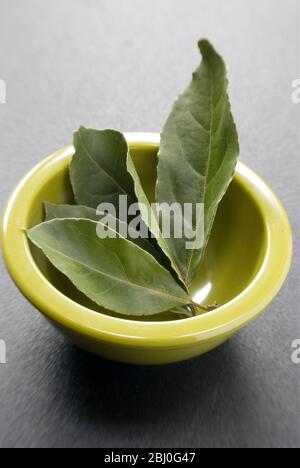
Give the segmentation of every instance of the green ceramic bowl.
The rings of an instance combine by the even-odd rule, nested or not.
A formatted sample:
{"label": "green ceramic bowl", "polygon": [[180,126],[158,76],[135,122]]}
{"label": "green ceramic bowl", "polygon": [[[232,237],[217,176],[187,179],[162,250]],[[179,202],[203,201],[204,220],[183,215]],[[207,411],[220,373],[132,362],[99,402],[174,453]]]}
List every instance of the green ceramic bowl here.
{"label": "green ceramic bowl", "polygon": [[[68,168],[74,150],[71,146],[57,152],[33,169],[20,183],[9,200],[2,222],[1,235],[3,254],[10,274],[21,291],[48,320],[80,347],[104,357],[125,362],[141,364],[163,364],[187,359],[205,353],[224,342],[240,329],[261,314],[278,292],[288,273],[292,252],[292,239],[290,226],[286,213],[279,200],[262,180],[242,163],[238,164],[235,177],[219,209],[204,263],[192,287],[195,302],[210,303],[217,300],[222,306],[213,312],[183,320],[174,320],[174,316],[168,313],[146,320],[127,319],[123,317],[112,316],[84,298],[70,283],[48,263],[40,252],[29,244],[24,230],[35,225],[43,220],[43,202],[63,203],[72,201],[72,193],[69,180]],[[156,134],[128,134],[127,136],[135,162],[148,195],[152,201],[156,175],[156,158],[160,137]]]}

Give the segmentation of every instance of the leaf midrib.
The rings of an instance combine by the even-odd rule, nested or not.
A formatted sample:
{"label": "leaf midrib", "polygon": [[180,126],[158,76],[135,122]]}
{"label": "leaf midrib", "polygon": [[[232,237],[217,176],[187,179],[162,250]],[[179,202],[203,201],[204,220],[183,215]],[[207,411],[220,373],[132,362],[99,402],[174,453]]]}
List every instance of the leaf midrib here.
{"label": "leaf midrib", "polygon": [[[214,115],[213,107],[214,86],[213,81],[209,67],[208,66],[208,71],[210,78],[211,83],[210,88],[210,95],[211,99],[210,108],[211,115],[210,124],[210,129],[208,132],[210,136],[209,145],[208,156],[208,160],[205,173],[204,182],[204,187],[203,194],[201,198],[201,200],[202,204],[205,199],[205,191],[206,193],[208,175],[210,164],[212,152],[213,125]],[[186,275],[186,279],[188,280],[192,262],[195,252],[195,251],[194,247],[191,251],[190,259],[189,262]],[[200,225],[196,226],[197,232],[198,230],[199,226]],[[194,244],[194,246],[196,242],[195,240]]]}

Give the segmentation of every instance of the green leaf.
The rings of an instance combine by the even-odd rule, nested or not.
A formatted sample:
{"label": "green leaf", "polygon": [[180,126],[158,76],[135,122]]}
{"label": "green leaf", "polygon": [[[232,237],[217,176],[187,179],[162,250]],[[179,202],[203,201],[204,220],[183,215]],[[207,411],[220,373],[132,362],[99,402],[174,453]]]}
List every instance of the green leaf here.
{"label": "green leaf", "polygon": [[98,238],[96,231],[97,223],[91,220],[73,219],[57,219],[41,224],[28,231],[28,236],[32,242],[42,250],[53,265],[70,279],[76,287],[92,300],[104,308],[126,315],[153,315],[179,306],[188,304],[190,300],[185,291],[178,285],[169,272],[162,267],[152,256],[131,242],[123,238]]}
{"label": "green leaf", "polygon": [[75,151],[70,168],[71,181],[75,197],[77,204],[95,208],[101,203],[112,203],[115,207],[119,207],[119,195],[127,195],[129,204],[137,202],[134,191],[134,188],[132,180],[126,169],[126,164],[128,149],[126,140],[122,133],[114,130],[100,130],[88,129],[81,127],[78,131],[74,133],[74,143]]}
{"label": "green leaf", "polygon": [[172,267],[176,273],[180,281],[184,284],[184,281],[180,271],[175,263],[167,241],[166,241],[162,235],[156,214],[151,205],[144,191],[138,174],[131,156],[129,151],[128,153],[127,160],[127,169],[131,176],[134,182],[135,190],[136,195],[138,200],[142,219],[153,235],[156,239],[158,244],[162,251],[168,259]]}
{"label": "green leaf", "polygon": [[78,205],[58,205],[47,203],[45,203],[46,221],[50,221],[54,219],[69,219],[67,218],[88,219],[100,223],[104,226],[108,225],[111,227],[115,228],[115,232],[122,237],[127,238],[141,248],[149,253],[161,263],[164,263],[164,258],[161,252],[146,238],[138,237],[140,233],[132,227],[108,214],[102,213],[97,214],[96,209]]}
{"label": "green leaf", "polygon": [[[184,93],[180,95],[174,106],[162,132],[158,166],[158,178],[156,190],[156,199],[157,203],[179,204],[192,203],[194,215],[197,203],[204,203],[204,241],[201,248],[186,249],[186,238],[177,239],[172,236],[167,242],[173,257],[173,262],[181,272],[186,284],[189,285],[197,273],[208,241],[219,203],[223,197],[233,177],[239,151],[238,137],[231,110],[228,94],[228,82],[225,63],[208,41],[202,40],[198,44],[203,57],[201,65],[193,75],[193,80]],[[199,234],[200,226],[196,225],[195,215],[191,227]]]}

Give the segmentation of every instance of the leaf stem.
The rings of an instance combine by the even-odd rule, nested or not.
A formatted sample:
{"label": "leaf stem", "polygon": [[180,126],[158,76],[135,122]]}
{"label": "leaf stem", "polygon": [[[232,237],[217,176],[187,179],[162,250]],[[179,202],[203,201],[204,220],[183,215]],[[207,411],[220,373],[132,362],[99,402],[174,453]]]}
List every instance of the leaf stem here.
{"label": "leaf stem", "polygon": [[192,306],[193,306],[199,309],[201,309],[207,311],[211,311],[215,310],[220,307],[219,304],[218,305],[215,301],[213,304],[208,305],[204,305],[196,303],[196,302],[193,301],[191,302]]}
{"label": "leaf stem", "polygon": [[189,318],[197,316],[197,309],[200,309],[207,312],[215,310],[220,306],[215,302],[214,303],[209,305],[205,305],[199,304],[193,301],[192,301],[184,307],[177,309],[172,309],[171,312],[178,315],[181,319]]}

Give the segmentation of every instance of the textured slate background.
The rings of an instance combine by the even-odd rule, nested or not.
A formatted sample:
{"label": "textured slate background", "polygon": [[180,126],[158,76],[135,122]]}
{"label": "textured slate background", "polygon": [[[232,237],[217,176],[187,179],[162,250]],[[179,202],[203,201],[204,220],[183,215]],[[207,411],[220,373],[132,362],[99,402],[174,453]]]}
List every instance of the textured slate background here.
{"label": "textured slate background", "polygon": [[[230,70],[233,106],[241,137],[242,160],[264,176],[286,205],[295,231],[299,233],[299,106],[291,103],[291,81],[300,77],[299,42],[299,2],[292,0],[151,0],[54,0],[50,2],[34,0],[0,0],[0,78],[7,82],[7,105],[0,105],[0,196],[1,208],[20,177],[51,152],[70,142],[72,130],[80,124],[117,127],[125,131],[159,131],[174,98],[187,82],[199,59],[195,45],[199,37],[208,36],[226,57]],[[293,268],[282,291],[265,315],[221,348],[204,357],[189,362],[162,368],[132,367],[106,362],[75,349],[56,333],[23,298],[10,281],[2,262],[0,266],[0,338],[6,340],[8,364],[0,366],[0,447],[7,447],[250,447],[299,447],[299,367],[291,363],[291,342],[299,336],[299,250],[296,244]]]}

